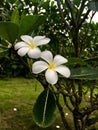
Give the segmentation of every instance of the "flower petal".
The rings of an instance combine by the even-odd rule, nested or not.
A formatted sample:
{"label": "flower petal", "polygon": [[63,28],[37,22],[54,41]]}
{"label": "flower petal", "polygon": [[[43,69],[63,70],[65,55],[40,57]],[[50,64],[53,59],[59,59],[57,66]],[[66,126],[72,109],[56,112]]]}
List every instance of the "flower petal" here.
{"label": "flower petal", "polygon": [[27,47],[23,47],[19,49],[17,53],[18,53],[18,55],[22,56],[26,55],[26,54],[29,50],[29,48]]}
{"label": "flower petal", "polygon": [[17,42],[14,47],[15,49],[16,50],[22,47],[24,47],[29,46],[24,42]]}
{"label": "flower petal", "polygon": [[66,63],[68,60],[62,56],[60,55],[56,55],[54,58],[54,63],[55,61],[56,65],[60,65]]}
{"label": "flower petal", "polygon": [[45,38],[45,36],[35,36],[34,38],[34,42],[38,42],[40,40]]}
{"label": "flower petal", "polygon": [[50,41],[50,39],[49,38],[46,38],[42,39],[37,42],[37,46],[48,44]]}
{"label": "flower petal", "polygon": [[54,70],[56,71],[62,75],[67,78],[71,76],[70,75],[71,73],[69,68],[65,66],[61,65],[59,66]]}
{"label": "flower petal", "polygon": [[48,83],[52,84],[56,84],[58,80],[58,76],[56,72],[57,71],[50,70],[48,69],[45,74],[46,79]]}
{"label": "flower petal", "polygon": [[43,61],[39,61],[35,62],[32,66],[32,72],[36,74],[37,74],[47,69],[47,63]]}
{"label": "flower petal", "polygon": [[53,61],[53,56],[51,52],[49,51],[43,51],[41,54],[41,58],[48,62],[49,63]]}
{"label": "flower petal", "polygon": [[36,59],[40,57],[41,53],[40,49],[36,47],[37,48],[31,49],[28,51],[28,56],[31,58],[35,58]]}
{"label": "flower petal", "polygon": [[33,38],[30,36],[26,35],[22,35],[21,38],[24,42],[28,43],[32,43],[33,42]]}

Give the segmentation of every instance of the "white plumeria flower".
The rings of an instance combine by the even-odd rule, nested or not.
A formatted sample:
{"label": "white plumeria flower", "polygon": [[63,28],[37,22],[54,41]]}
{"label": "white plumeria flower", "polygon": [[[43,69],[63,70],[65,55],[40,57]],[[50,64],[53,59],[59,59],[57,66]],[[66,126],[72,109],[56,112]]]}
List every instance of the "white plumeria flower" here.
{"label": "white plumeria flower", "polygon": [[22,35],[21,37],[22,41],[21,42],[17,42],[15,45],[15,50],[18,50],[18,55],[23,56],[27,54],[29,54],[27,55],[31,58],[35,58],[36,59],[40,57],[41,53],[41,51],[38,47],[38,46],[43,45],[49,43],[50,39],[45,37],[46,36],[36,36],[33,38],[30,36],[26,35]]}
{"label": "white plumeria flower", "polygon": [[60,55],[56,55],[53,59],[53,56],[51,52],[49,51],[45,51],[41,53],[41,58],[45,61],[39,61],[35,62],[32,66],[32,70],[34,74],[37,74],[45,70],[46,70],[45,75],[45,77],[48,83],[52,84],[56,84],[58,80],[58,76],[57,72],[64,76],[64,77],[68,78],[70,76],[70,72],[69,68],[64,65],[61,65],[67,62],[67,59]]}

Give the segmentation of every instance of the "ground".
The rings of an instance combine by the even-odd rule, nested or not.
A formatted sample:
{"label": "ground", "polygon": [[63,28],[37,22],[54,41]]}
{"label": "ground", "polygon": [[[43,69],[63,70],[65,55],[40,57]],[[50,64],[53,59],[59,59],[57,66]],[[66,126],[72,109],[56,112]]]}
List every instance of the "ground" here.
{"label": "ground", "polygon": [[[38,127],[33,121],[32,113],[32,109],[37,97],[43,89],[41,85],[34,79],[16,78],[8,78],[3,79],[0,79],[0,130],[43,130],[43,129]],[[59,125],[62,130],[64,129],[63,125],[60,119],[59,115],[57,115],[57,118],[55,122],[51,127],[45,129],[48,130],[54,130],[59,129],[55,127]]]}
{"label": "ground", "polygon": [[[39,94],[43,91],[43,87],[41,85],[38,81],[34,79],[18,78],[2,78],[4,79],[0,79],[0,130],[55,130],[59,129],[60,130],[65,130],[59,114],[58,109],[57,112],[56,119],[54,123],[51,127],[43,129],[44,128],[39,128],[33,121],[32,109],[37,98]],[[71,113],[65,108],[65,114],[66,118],[69,120],[71,127],[72,125],[72,121],[73,121]],[[92,130],[98,130],[98,122],[95,122],[97,123],[93,126],[91,127],[94,128],[94,127],[96,128]],[[93,129],[89,129],[87,130],[91,130]],[[87,96],[89,99],[88,95]],[[83,102],[86,103],[88,102]],[[61,127],[56,127],[59,126]]]}

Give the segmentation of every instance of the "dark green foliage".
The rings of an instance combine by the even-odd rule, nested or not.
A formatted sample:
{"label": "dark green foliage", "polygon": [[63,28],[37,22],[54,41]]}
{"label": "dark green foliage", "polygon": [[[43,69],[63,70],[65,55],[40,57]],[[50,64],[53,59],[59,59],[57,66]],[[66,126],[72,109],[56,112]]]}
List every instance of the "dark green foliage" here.
{"label": "dark green foliage", "polygon": [[82,0],[73,0],[74,4],[78,6],[80,5],[81,1]]}
{"label": "dark green foliage", "polygon": [[20,18],[18,9],[14,9],[16,10],[13,10],[12,14],[11,19],[12,22],[18,25],[20,24]]}
{"label": "dark green foliage", "polygon": [[30,16],[26,16],[20,21],[19,32],[19,36],[18,34],[19,37],[24,34],[28,34],[33,32],[33,31],[37,30],[39,26],[43,24],[45,20],[45,17],[37,15],[28,15]]}
{"label": "dark green foliage", "polygon": [[9,22],[0,22],[0,37],[4,39],[9,41],[9,42],[13,44],[15,41],[17,37],[18,33],[18,26],[16,24]]}
{"label": "dark green foliage", "polygon": [[53,93],[51,91],[47,90],[43,91],[38,97],[38,99],[37,99],[33,109],[33,118],[37,125],[39,125],[41,127],[48,127],[54,122],[55,118],[56,103],[54,97]]}
{"label": "dark green foliage", "polygon": [[71,77],[69,78],[78,79],[85,80],[83,79],[88,80],[98,80],[98,69],[93,68],[89,67],[79,67],[81,68],[76,69],[78,68],[74,69],[72,69],[71,72]]}
{"label": "dark green foliage", "polygon": [[98,1],[96,0],[92,0],[88,5],[89,9],[93,10],[94,11],[98,11]]}

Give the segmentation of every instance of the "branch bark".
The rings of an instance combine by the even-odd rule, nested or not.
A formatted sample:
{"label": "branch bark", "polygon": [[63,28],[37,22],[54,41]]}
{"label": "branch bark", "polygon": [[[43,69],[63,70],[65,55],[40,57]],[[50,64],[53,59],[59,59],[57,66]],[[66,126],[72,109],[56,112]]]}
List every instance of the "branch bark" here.
{"label": "branch bark", "polygon": [[71,1],[69,0],[65,0],[65,2],[71,14],[72,18],[72,23],[75,28],[76,26],[76,22],[74,12],[73,5]]}
{"label": "branch bark", "polygon": [[61,8],[61,5],[60,0],[55,0],[57,3],[60,14],[62,21],[69,30],[70,28],[70,27],[66,21],[65,20],[65,16],[64,18],[63,12]]}

